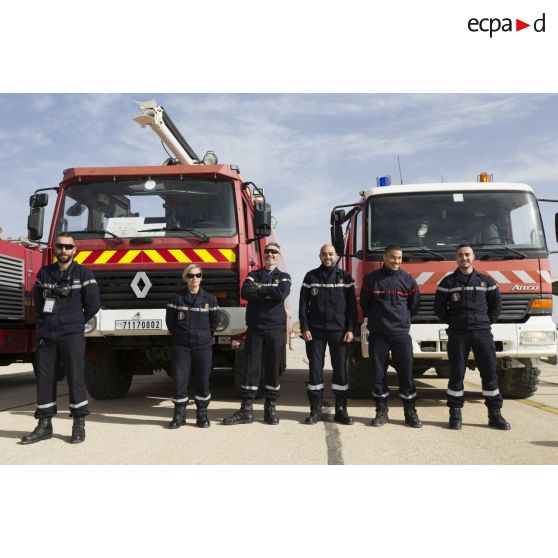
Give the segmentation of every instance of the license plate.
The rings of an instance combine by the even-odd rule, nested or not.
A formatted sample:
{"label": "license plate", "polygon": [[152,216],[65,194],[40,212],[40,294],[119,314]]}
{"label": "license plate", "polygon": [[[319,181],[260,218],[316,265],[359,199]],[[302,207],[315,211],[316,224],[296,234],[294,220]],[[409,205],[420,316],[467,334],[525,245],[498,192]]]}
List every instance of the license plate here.
{"label": "license plate", "polygon": [[149,319],[143,320],[115,320],[115,330],[162,330],[162,320],[158,319],[149,320]]}

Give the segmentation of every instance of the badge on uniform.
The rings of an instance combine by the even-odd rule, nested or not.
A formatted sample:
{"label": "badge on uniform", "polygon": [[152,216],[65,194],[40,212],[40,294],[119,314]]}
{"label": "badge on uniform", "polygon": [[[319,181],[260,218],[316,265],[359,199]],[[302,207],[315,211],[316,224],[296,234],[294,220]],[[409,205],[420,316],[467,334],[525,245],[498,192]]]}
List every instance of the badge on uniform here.
{"label": "badge on uniform", "polygon": [[338,284],[344,284],[344,280],[342,279],[341,278],[338,282]]}
{"label": "badge on uniform", "polygon": [[209,308],[209,303],[205,303],[204,308],[207,309]]}
{"label": "badge on uniform", "polygon": [[483,280],[481,283],[481,287],[486,287],[486,284]]}
{"label": "badge on uniform", "polygon": [[456,302],[460,300],[460,294],[458,292],[454,292],[452,295],[452,299],[455,303]]}
{"label": "badge on uniform", "polygon": [[56,309],[56,299],[47,297],[45,300],[43,308],[43,313],[55,313]]}
{"label": "badge on uniform", "polygon": [[185,312],[181,311],[179,311],[177,315],[178,320],[184,320],[185,316]]}
{"label": "badge on uniform", "polygon": [[279,284],[280,282],[281,281],[277,278],[276,277],[273,281],[274,284]]}
{"label": "badge on uniform", "polygon": [[311,289],[311,293],[314,297],[315,296],[318,294],[319,290],[317,287],[312,287]]}

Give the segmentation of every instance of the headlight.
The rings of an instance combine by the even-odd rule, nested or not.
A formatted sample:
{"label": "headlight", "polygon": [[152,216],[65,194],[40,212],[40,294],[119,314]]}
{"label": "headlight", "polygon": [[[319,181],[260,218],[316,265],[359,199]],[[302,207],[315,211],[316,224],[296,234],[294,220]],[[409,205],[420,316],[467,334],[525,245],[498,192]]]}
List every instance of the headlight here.
{"label": "headlight", "polygon": [[556,343],[556,331],[525,331],[520,333],[520,345],[550,345]]}
{"label": "headlight", "polygon": [[90,333],[95,330],[97,325],[97,320],[95,315],[94,317],[89,320],[85,325],[84,333],[86,334]]}
{"label": "headlight", "polygon": [[223,331],[228,328],[228,327],[230,323],[230,318],[229,314],[225,311],[223,310],[219,310],[219,322],[217,326],[216,331],[219,332]]}

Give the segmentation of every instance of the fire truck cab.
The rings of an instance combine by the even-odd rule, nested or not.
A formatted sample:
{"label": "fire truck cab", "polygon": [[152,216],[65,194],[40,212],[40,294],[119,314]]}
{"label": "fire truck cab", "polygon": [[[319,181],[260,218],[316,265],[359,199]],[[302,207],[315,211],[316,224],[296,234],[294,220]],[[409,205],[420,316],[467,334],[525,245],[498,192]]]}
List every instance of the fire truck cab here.
{"label": "fire truck cab", "polygon": [[[537,389],[540,358],[556,356],[556,327],[552,319],[552,286],[548,253],[538,204],[531,187],[525,184],[491,182],[490,176],[483,172],[476,183],[447,183],[392,185],[389,177],[378,178],[376,187],[362,192],[358,203],[334,207],[331,216],[332,241],[341,257],[339,264],[354,276],[359,297],[364,275],[383,266],[383,253],[386,246],[392,244],[401,246],[403,253],[403,268],[416,278],[421,294],[421,308],[412,320],[411,333],[414,350],[414,372],[419,376],[433,366],[440,377],[449,377],[449,364],[446,351],[447,325],[440,323],[433,310],[434,297],[439,281],[456,269],[455,252],[458,245],[464,242],[471,244],[476,255],[475,268],[479,271],[491,275],[498,285],[502,296],[502,313],[492,328],[496,348],[501,392],[507,398],[521,398],[531,396]],[[354,396],[369,396],[370,388],[367,329],[360,313],[361,336],[350,362],[350,382]],[[475,369],[474,358],[470,354],[469,368]]]}

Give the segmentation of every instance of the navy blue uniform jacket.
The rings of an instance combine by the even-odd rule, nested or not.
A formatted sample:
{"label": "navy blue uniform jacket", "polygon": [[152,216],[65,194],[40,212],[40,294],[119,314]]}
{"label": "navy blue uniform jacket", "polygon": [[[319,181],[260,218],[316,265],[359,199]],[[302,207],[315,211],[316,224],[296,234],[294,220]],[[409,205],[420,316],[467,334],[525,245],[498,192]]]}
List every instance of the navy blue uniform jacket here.
{"label": "navy blue uniform jacket", "polygon": [[[56,262],[50,265],[42,267],[38,272],[35,285],[35,304],[37,311],[37,318],[36,327],[39,338],[54,340],[73,334],[83,334],[85,323],[91,319],[99,310],[101,306],[100,297],[98,286],[92,271],[73,261],[64,273]],[[45,298],[49,289],[58,286],[71,285],[71,290],[69,296],[58,296],[56,313],[43,313]]]}
{"label": "navy blue uniform jacket", "polygon": [[284,302],[290,293],[291,283],[290,275],[276,268],[271,272],[263,268],[256,271],[250,271],[242,286],[241,297],[247,300],[246,321],[247,326],[261,330],[285,330],[287,318]]}
{"label": "navy blue uniform jacket", "polygon": [[469,275],[464,275],[458,268],[451,274],[442,279],[436,291],[434,309],[435,313],[441,321],[448,324],[450,329],[463,330],[490,329],[491,324],[497,320],[501,310],[501,298],[499,288],[490,276],[479,273],[475,270]]}
{"label": "navy blue uniform jacket", "polygon": [[392,335],[408,333],[411,325],[411,316],[418,312],[420,301],[420,293],[415,279],[408,273],[401,269],[394,272],[384,267],[366,275],[361,289],[360,304],[364,314],[368,319],[367,327],[370,332],[385,335]]}
{"label": "navy blue uniform jacket", "polygon": [[299,318],[301,331],[318,330],[355,332],[356,326],[356,301],[354,281],[350,274],[343,270],[336,267],[327,267],[322,265],[316,269],[309,271],[304,278],[300,293],[299,306]]}
{"label": "navy blue uniform jacket", "polygon": [[219,307],[215,297],[200,287],[198,294],[192,294],[186,288],[173,295],[166,308],[166,325],[172,336],[172,343],[191,347],[198,347],[212,344],[212,337],[219,322]]}

